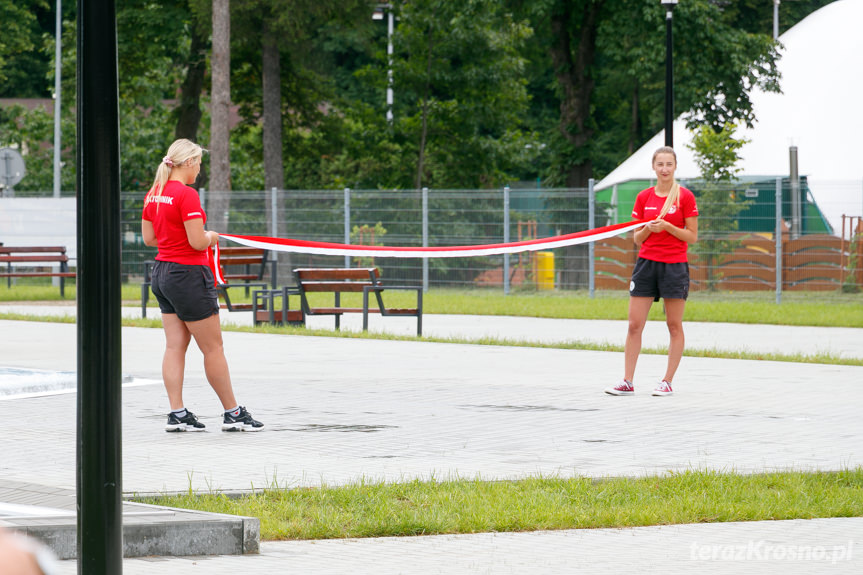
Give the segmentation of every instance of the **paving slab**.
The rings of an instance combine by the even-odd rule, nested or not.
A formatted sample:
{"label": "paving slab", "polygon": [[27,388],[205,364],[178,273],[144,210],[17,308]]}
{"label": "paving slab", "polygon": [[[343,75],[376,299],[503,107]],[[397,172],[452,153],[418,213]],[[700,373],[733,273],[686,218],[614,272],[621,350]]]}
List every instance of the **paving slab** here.
{"label": "paving slab", "polygon": [[[684,321],[687,349],[780,354],[830,354],[838,357],[863,359],[863,328],[793,326],[696,322]],[[627,320],[594,320],[438,314],[423,314],[423,336],[437,338],[458,338],[462,340],[480,340],[488,338],[515,342],[522,341],[544,343],[582,343],[624,345],[627,328]],[[369,315],[369,331],[412,337],[416,335],[416,318],[384,317]],[[74,316],[77,308],[70,302],[63,305],[0,304],[0,312],[40,315]],[[648,321],[643,334],[643,348],[667,348],[668,332],[663,321]],[[252,324],[250,312],[228,312],[223,310],[219,317],[224,326],[248,326]],[[362,330],[361,314],[345,314],[341,321],[342,330],[358,332]],[[307,317],[308,327],[318,329],[333,329],[334,321],[331,316]],[[122,313],[125,318],[141,318],[141,307],[124,307]],[[160,317],[158,308],[149,308],[147,318],[156,319]]]}
{"label": "paving slab", "polygon": [[[284,486],[342,484],[364,479],[395,481],[417,478],[479,477],[502,480],[536,475],[583,476],[632,476],[690,469],[716,469],[741,472],[773,470],[833,470],[862,465],[862,367],[684,357],[672,397],[652,398],[648,392],[664,370],[665,358],[643,354],[638,366],[635,397],[607,397],[601,390],[619,378],[623,360],[620,353],[403,341],[389,341],[225,332],[225,344],[237,396],[268,428],[259,434],[225,434],[218,431],[220,406],[204,379],[200,353],[192,347],[187,360],[186,403],[211,429],[202,434],[168,434],[163,431],[167,402],[159,377],[164,341],[159,329],[123,328],[123,373],[143,383],[123,389],[123,489],[127,494],[197,490],[243,490],[275,484]],[[380,545],[405,545],[380,572],[461,572],[520,572],[521,566],[535,564],[544,554],[525,551],[535,536],[555,549],[578,548],[589,532],[557,532],[545,535],[485,535],[460,538],[390,539]],[[0,440],[4,453],[13,448],[18,457],[0,460],[0,478],[74,490],[76,397],[69,393],[11,400],[21,418],[53,422],[49,428],[19,429]],[[0,321],[0,366],[72,371],[76,364],[75,324]],[[271,573],[298,566],[299,573],[337,573],[339,565],[355,563],[352,572],[372,572],[376,563],[362,563],[378,551],[352,553],[366,542],[326,542],[264,543],[246,572]],[[618,556],[620,532],[599,542],[612,573],[639,562],[640,553]],[[790,572],[817,572],[824,563],[767,561],[745,563]],[[680,549],[671,559],[654,552],[650,560],[681,572],[694,569]],[[622,529],[642,552],[651,548],[659,534]],[[707,561],[694,566],[706,572],[739,573],[735,561]],[[200,560],[204,572],[225,572],[237,559]],[[861,541],[859,519],[834,520],[846,523],[850,541]],[[130,559],[130,574],[147,565],[157,573],[168,564]],[[412,571],[414,546],[428,550],[428,559]],[[788,329],[775,335],[787,350],[798,345]],[[794,546],[795,537],[770,534],[761,538]],[[198,559],[172,559],[171,568],[193,568]],[[543,321],[522,332],[535,337],[546,333]],[[546,572],[568,572],[565,562],[555,567],[553,555]],[[738,529],[723,523],[729,531],[720,541],[733,540]],[[475,324],[504,325],[476,317]],[[746,332],[756,342],[757,325]],[[341,558],[326,565],[326,554]]]}
{"label": "paving slab", "polygon": [[[646,355],[640,358],[635,397],[608,397],[601,390],[620,376],[622,353],[314,337],[226,332],[224,338],[237,396],[268,428],[261,434],[223,434],[219,430],[220,406],[204,379],[200,353],[191,349],[187,366],[186,403],[213,431],[195,434],[167,434],[162,430],[168,407],[163,388],[156,383],[123,389],[124,490],[128,492],[179,491],[193,489],[240,489],[269,484],[314,485],[370,479],[389,480],[435,476],[510,478],[536,474],[579,476],[630,476],[694,468],[709,468],[750,472],[771,469],[838,469],[863,462],[858,438],[862,435],[863,367],[684,357],[672,397],[654,398],[648,393],[664,369],[664,357]],[[15,439],[20,458],[0,463],[0,473],[11,480],[30,481],[36,469],[43,485],[74,488],[75,395],[66,394],[14,401],[22,417],[49,418],[52,429],[21,429]],[[15,336],[2,344],[5,364],[62,370],[75,369],[75,325],[0,321],[0,329]],[[163,340],[157,329],[123,328],[123,372],[158,383]],[[244,456],[244,465],[226,465],[232,452]],[[818,391],[829,380],[830,394]]]}
{"label": "paving slab", "polygon": [[[503,575],[570,574],[605,575],[618,573],[740,575],[763,575],[860,574],[863,570],[863,520],[859,518],[659,526],[624,529],[597,529],[420,537],[353,539],[314,541],[262,542],[260,555],[206,557],[125,559],[123,568],[126,575],[144,575],[175,572],[214,575],[300,573],[304,574],[407,575],[425,574],[456,575]],[[59,569],[60,575],[76,574],[75,562],[63,561]]]}

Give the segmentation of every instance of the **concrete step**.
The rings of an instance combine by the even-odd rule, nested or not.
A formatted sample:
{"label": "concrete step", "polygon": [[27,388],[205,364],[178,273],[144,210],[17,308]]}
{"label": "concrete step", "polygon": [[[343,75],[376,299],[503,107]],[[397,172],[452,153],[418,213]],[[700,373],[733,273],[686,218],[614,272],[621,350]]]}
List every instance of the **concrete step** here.
{"label": "concrete step", "polygon": [[[227,555],[258,554],[260,545],[260,526],[257,518],[185,510],[126,501],[122,503],[124,557]],[[26,534],[42,541],[61,559],[77,559],[77,536],[76,495],[75,490],[54,488],[36,484],[8,481],[0,487],[0,526]]]}

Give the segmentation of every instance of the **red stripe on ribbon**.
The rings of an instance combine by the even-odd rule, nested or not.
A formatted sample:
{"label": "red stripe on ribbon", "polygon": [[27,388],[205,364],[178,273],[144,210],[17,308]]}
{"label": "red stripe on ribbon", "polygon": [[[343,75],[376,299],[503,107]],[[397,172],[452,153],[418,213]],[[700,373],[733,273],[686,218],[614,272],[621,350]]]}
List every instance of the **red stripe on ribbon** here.
{"label": "red stripe on ribbon", "polygon": [[[506,243],[460,246],[419,247],[399,246],[369,246],[254,236],[223,234],[219,236],[246,246],[278,251],[322,255],[409,258],[466,257],[493,255],[552,249],[597,241],[625,233],[643,226],[648,221],[644,220],[611,225],[560,236]],[[218,252],[215,259],[218,263]]]}
{"label": "red stripe on ribbon", "polygon": [[220,251],[218,242],[213,246],[207,249],[208,265],[213,272],[216,288],[221,284],[225,284],[227,283],[224,279],[224,275],[220,263]]}

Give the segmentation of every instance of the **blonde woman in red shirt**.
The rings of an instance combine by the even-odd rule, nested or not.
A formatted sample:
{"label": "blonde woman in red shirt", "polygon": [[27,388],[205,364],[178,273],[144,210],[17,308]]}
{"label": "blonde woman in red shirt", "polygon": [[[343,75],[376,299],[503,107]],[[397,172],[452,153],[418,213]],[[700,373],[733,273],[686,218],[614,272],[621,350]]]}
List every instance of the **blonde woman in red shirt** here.
{"label": "blonde woman in red shirt", "polygon": [[655,186],[644,190],[637,196],[632,215],[634,219],[651,221],[634,232],[634,242],[640,249],[631,280],[627,335],[625,345],[625,367],[623,380],[615,386],[604,390],[610,395],[633,395],[635,369],[642,345],[642,335],[652,303],[663,297],[667,325],[670,337],[666,373],[651,393],[655,396],[673,395],[672,381],[681,360],[684,348],[683,314],[689,289],[688,245],[696,242],[698,235],[698,210],[693,193],[675,181],[677,162],[675,151],[669,147],[661,147],[654,153],[652,164],[657,178]]}
{"label": "blonde woman in red shirt", "polygon": [[185,355],[192,336],[203,354],[206,377],[222,404],[224,410],[222,431],[260,431],[264,426],[236,401],[224,352],[219,314],[219,303],[213,274],[208,264],[207,250],[218,242],[219,233],[205,230],[206,217],[196,190],[190,187],[200,172],[203,150],[200,146],[186,139],[179,139],[172,144],[158,167],[154,184],[145,198],[142,220],[142,235],[146,245],[159,248],[152,274],[151,288],[159,303],[166,340],[166,347],[162,367],[163,378],[171,408],[165,431],[205,431],[205,425],[184,405],[183,394]]}

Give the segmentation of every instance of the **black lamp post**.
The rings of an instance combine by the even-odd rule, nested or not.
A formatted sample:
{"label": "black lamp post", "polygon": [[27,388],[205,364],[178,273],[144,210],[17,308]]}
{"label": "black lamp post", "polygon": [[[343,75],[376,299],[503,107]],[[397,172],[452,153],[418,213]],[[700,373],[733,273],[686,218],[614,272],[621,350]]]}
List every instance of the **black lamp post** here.
{"label": "black lamp post", "polygon": [[375,8],[372,16],[374,20],[383,20],[386,13],[388,21],[387,46],[388,68],[388,74],[386,98],[387,109],[386,116],[387,122],[391,125],[393,121],[393,102],[394,98],[393,91],[393,46],[392,39],[394,31],[394,19],[393,6],[390,4],[378,4]]}
{"label": "black lamp post", "polygon": [[674,7],[678,4],[678,0],[660,0],[662,5],[666,10],[666,86],[665,109],[665,145],[673,148],[673,123],[674,119],[673,102],[673,78],[672,35],[672,15]]}

